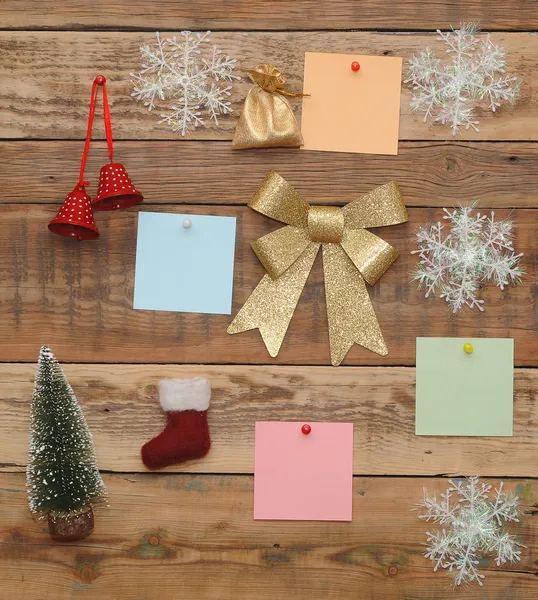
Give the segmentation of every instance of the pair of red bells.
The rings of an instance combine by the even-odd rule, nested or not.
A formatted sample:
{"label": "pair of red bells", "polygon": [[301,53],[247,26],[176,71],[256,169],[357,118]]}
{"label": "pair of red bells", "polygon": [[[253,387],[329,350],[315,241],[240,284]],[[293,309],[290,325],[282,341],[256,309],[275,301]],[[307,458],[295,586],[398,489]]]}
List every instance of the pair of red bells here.
{"label": "pair of red bells", "polygon": [[[111,123],[106,88],[106,79],[101,75],[96,77],[93,83],[87,136],[81,165],[79,182],[67,197],[55,218],[49,223],[48,228],[54,233],[79,240],[97,239],[99,232],[94,219],[93,210],[105,211],[125,209],[143,202],[143,195],[135,187],[122,164],[113,161],[113,149]],[[86,191],[85,186],[89,184],[84,179],[84,170],[88,153],[96,105],[97,87],[102,87],[103,93],[104,116],[109,158],[111,162],[101,168],[97,194],[93,201]]]}

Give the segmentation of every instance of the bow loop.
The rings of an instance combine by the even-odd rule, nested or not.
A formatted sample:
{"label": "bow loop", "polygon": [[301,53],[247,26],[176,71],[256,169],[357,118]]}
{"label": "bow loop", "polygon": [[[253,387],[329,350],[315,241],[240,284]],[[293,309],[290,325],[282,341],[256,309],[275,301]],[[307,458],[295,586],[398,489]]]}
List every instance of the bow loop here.
{"label": "bow loop", "polygon": [[258,188],[248,206],[258,212],[275,220],[297,227],[306,228],[308,223],[308,218],[309,206],[287,181],[274,171],[270,171]]}
{"label": "bow loop", "polygon": [[352,229],[367,228],[372,228],[395,225],[407,222],[408,216],[406,208],[401,199],[401,195],[398,184],[394,181],[378,187],[343,207],[342,210],[344,214],[346,228]]}
{"label": "bow loop", "polygon": [[374,285],[388,269],[397,258],[399,254],[395,249],[379,237],[364,229],[346,230],[344,237],[341,243],[342,248],[368,284]]}
{"label": "bow loop", "polygon": [[287,226],[274,231],[258,239],[251,244],[253,250],[271,278],[275,279],[281,276],[301,255],[308,247],[312,243],[306,229]]}
{"label": "bow loop", "polygon": [[397,250],[364,228],[385,226],[407,221],[407,214],[397,184],[393,182],[375,189],[357,200],[341,208],[333,206],[309,206],[293,188],[277,172],[271,171],[267,175],[248,205],[258,212],[286,224],[286,226],[264,236],[252,243],[252,247],[267,272],[228,328],[230,334],[258,328],[271,356],[277,355],[319,249],[323,246],[323,257],[332,365],[339,365],[355,342],[381,355],[388,353],[365,283],[374,285],[398,257]]}

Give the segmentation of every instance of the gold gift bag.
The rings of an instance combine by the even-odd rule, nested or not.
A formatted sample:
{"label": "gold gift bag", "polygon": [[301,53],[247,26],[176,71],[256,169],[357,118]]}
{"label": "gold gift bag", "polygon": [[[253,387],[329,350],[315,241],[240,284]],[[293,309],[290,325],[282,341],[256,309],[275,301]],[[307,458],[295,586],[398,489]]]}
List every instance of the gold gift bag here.
{"label": "gold gift bag", "polygon": [[304,143],[298,122],[295,117],[291,105],[285,96],[300,97],[304,94],[295,94],[282,89],[285,79],[277,68],[268,64],[262,64],[247,72],[251,80],[256,84],[250,89],[246,98],[243,110],[237,125],[232,145],[233,149],[240,149],[262,147],[299,147]]}

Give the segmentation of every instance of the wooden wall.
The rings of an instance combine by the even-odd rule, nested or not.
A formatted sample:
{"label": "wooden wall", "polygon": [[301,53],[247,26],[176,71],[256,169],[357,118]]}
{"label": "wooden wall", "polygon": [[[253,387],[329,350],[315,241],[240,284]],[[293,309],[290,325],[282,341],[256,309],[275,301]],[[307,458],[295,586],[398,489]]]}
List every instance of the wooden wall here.
{"label": "wooden wall", "polygon": [[[538,75],[538,11],[533,0],[501,1],[315,0],[82,1],[3,0],[0,11],[0,307],[0,598],[8,600],[253,600],[398,600],[477,599],[530,600],[538,595],[538,531],[534,516],[538,503],[537,313]],[[464,132],[454,139],[447,128],[431,126],[409,110],[409,90],[402,93],[400,152],[397,157],[281,150],[232,152],[230,141],[249,83],[245,80],[233,86],[232,115],[181,140],[132,99],[129,73],[139,69],[139,45],[152,42],[155,32],[214,29],[213,41],[239,61],[239,72],[266,60],[280,66],[294,89],[301,89],[304,51],[355,52],[408,57],[425,45],[444,51],[432,30],[475,19],[507,49],[509,69],[524,79],[521,101],[494,114],[479,110],[480,133]],[[384,359],[355,345],[341,368],[330,368],[321,263],[316,263],[277,360],[269,357],[257,331],[228,337],[229,317],[132,310],[137,214],[141,210],[237,216],[238,222],[233,311],[234,315],[264,273],[248,244],[276,226],[245,206],[268,168],[280,171],[311,203],[339,205],[394,177],[399,183],[411,217],[406,225],[381,229],[380,235],[400,251],[400,259],[370,292],[390,352]],[[110,496],[110,508],[99,511],[93,536],[80,543],[60,546],[49,539],[45,524],[31,520],[25,494],[29,405],[39,345],[47,342],[61,360],[93,432],[99,461]],[[329,420],[355,423],[353,523],[253,522],[253,427],[256,420]],[[433,438],[414,436],[415,337],[419,336],[514,337],[516,354],[513,438]],[[515,248],[524,254],[526,277],[520,286],[501,292],[490,284],[482,289],[487,311],[451,315],[442,300],[424,297],[410,281],[417,226],[442,217],[442,208],[474,202],[516,222]],[[520,564],[500,567],[484,558],[485,586],[451,592],[445,572],[434,573],[422,553],[428,527],[411,510],[421,498],[423,487],[439,492],[447,488],[447,477],[476,474],[501,479],[521,497],[527,514],[513,529],[525,546]],[[116,154],[146,198],[140,207],[115,214],[97,213],[100,240],[78,244],[48,232],[46,225],[77,180],[84,139],[91,82],[99,72],[108,78]],[[210,420],[213,448],[205,459],[153,474],[146,472],[139,458],[140,446],[163,428],[155,386],[160,377],[209,376],[214,389]],[[100,107],[86,177],[95,184],[106,155]]]}

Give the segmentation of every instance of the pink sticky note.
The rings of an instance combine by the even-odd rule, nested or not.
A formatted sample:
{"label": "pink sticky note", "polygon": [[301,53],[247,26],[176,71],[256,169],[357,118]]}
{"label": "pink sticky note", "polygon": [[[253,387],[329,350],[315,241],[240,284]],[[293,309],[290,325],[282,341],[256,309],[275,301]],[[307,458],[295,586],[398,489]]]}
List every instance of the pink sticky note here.
{"label": "pink sticky note", "polygon": [[310,435],[306,435],[301,431],[303,422],[255,422],[254,519],[352,521],[353,437],[353,423],[308,423],[311,427]]}

